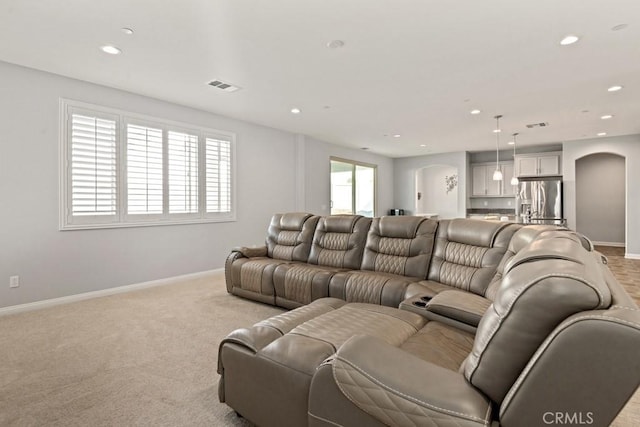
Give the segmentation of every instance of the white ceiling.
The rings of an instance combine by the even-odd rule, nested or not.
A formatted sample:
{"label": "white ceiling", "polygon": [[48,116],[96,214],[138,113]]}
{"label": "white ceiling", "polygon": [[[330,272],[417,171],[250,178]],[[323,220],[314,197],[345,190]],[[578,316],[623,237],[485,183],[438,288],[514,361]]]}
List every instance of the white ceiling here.
{"label": "white ceiling", "polygon": [[[507,149],[507,135],[519,131],[518,145],[533,145],[596,137],[597,132],[607,132],[608,136],[640,133],[640,0],[181,0],[63,0],[1,0],[0,5],[0,60],[125,90],[235,118],[308,135],[331,142],[395,157],[464,150],[475,151],[495,149],[494,114],[504,114],[501,148]],[[230,94],[205,85],[216,77],[243,88]],[[107,43],[121,47],[123,54],[111,57],[98,49]],[[558,44],[566,34],[578,34],[582,39],[571,47]],[[327,42],[338,39],[346,44],[340,49],[328,49]],[[527,129],[526,123],[550,122],[547,128]],[[610,94],[606,89],[613,84],[624,85],[624,90]],[[131,27],[136,33],[127,37],[120,28]],[[614,25],[628,24],[628,28],[614,32]],[[298,116],[290,113],[292,106],[303,110]],[[614,119],[600,120],[602,114],[614,114]],[[474,107],[483,111],[478,115],[468,114]]]}

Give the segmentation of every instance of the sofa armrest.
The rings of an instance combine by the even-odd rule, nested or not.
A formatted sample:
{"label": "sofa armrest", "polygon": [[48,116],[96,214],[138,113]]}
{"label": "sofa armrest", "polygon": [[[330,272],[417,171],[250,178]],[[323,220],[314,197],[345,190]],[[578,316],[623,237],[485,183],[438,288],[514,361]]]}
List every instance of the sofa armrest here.
{"label": "sofa armrest", "polygon": [[433,297],[426,306],[427,311],[449,318],[454,319],[466,324],[477,327],[482,317],[491,304],[491,301],[484,297],[464,291],[450,290],[446,290]]}
{"label": "sofa armrest", "polygon": [[[491,423],[491,402],[482,394],[465,380],[463,375],[424,361],[402,350],[371,336],[358,335],[352,338],[342,345],[334,357],[328,363],[332,366],[333,379],[342,394],[358,408],[383,424],[391,425],[395,424],[402,425],[408,416],[416,425],[449,425],[470,426],[487,425]],[[334,410],[327,403],[333,401],[335,396],[327,396],[325,402],[313,402],[314,399],[325,399],[320,393],[314,393],[312,384],[310,404],[310,416],[336,422],[340,425],[340,420],[331,420],[334,413],[338,417],[349,417],[345,410]]]}
{"label": "sofa armrest", "polygon": [[249,258],[258,257],[266,257],[268,252],[266,245],[260,247],[236,247],[232,249],[232,252],[238,252],[242,254],[242,256]]}
{"label": "sofa armrest", "polygon": [[[255,247],[251,248],[247,247],[236,247],[232,249],[225,262],[225,279],[227,291],[231,294],[234,286],[232,277],[233,273],[232,268],[237,259],[245,258],[266,257],[268,252],[267,247],[263,246],[264,247]],[[236,281],[240,279],[237,277]]]}

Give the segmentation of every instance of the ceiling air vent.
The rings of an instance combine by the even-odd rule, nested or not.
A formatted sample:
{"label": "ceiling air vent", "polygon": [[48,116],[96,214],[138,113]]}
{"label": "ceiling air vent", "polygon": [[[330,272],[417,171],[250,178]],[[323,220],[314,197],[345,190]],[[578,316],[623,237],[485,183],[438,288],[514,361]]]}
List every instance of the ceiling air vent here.
{"label": "ceiling air vent", "polygon": [[545,127],[549,126],[549,124],[548,122],[543,122],[539,123],[527,124],[526,127],[532,129],[530,128]]}
{"label": "ceiling air vent", "polygon": [[223,81],[218,79],[215,79],[207,83],[209,85],[213,87],[217,88],[226,92],[234,92],[240,89],[242,89],[241,88],[232,84]]}

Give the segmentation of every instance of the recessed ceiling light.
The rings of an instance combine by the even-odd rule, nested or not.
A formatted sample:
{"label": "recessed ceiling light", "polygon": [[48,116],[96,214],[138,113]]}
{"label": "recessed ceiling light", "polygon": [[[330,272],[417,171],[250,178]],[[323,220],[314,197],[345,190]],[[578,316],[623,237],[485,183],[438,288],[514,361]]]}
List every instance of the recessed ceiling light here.
{"label": "recessed ceiling light", "polygon": [[130,28],[126,27],[121,28],[121,30],[124,34],[128,35],[132,35],[134,34],[134,30]]}
{"label": "recessed ceiling light", "polygon": [[402,136],[399,134],[394,134],[393,137],[395,138],[399,138]]}
{"label": "recessed ceiling light", "polygon": [[470,114],[475,115],[479,114],[482,112],[478,109],[473,109],[475,110],[471,110],[470,113]]}
{"label": "recessed ceiling light", "polygon": [[118,48],[114,46],[110,45],[103,45],[105,46],[101,46],[101,50],[107,54],[116,55],[121,53],[121,50]]}
{"label": "recessed ceiling light", "polygon": [[495,129],[494,128],[493,133],[501,133],[501,129]]}
{"label": "recessed ceiling light", "polygon": [[420,147],[426,147],[426,144],[420,144]]}
{"label": "recessed ceiling light", "polygon": [[579,37],[574,35],[566,35],[560,42],[560,44],[564,46],[569,45],[576,43],[579,39]]}
{"label": "recessed ceiling light", "polygon": [[608,134],[605,132],[601,132],[596,134],[598,135],[596,136],[605,136]]}
{"label": "recessed ceiling light", "polygon": [[613,116],[614,115],[606,114],[608,115],[604,115],[600,117],[603,120],[607,120],[612,118]]}
{"label": "recessed ceiling light", "polygon": [[510,141],[509,140],[508,145],[515,145],[515,142],[514,141]]}
{"label": "recessed ceiling light", "polygon": [[344,41],[340,40],[333,40],[327,43],[327,47],[331,49],[336,49],[341,48],[345,45]]}
{"label": "recessed ceiling light", "polygon": [[628,27],[628,24],[618,24],[611,28],[613,31],[617,31],[625,29]]}
{"label": "recessed ceiling light", "polygon": [[610,92],[615,92],[620,90],[624,87],[619,85],[615,85],[610,87],[607,90]]}
{"label": "recessed ceiling light", "polygon": [[302,111],[298,108],[293,108],[289,111],[293,114],[300,114],[301,112]]}

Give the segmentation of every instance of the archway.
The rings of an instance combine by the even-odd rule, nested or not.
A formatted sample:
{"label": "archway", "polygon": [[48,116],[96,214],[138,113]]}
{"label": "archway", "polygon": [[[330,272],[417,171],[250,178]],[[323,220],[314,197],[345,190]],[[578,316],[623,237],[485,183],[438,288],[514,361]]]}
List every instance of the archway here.
{"label": "archway", "polygon": [[626,240],[626,232],[625,228],[626,220],[626,159],[622,156],[610,153],[594,153],[576,160],[575,167],[576,199],[576,230],[584,234],[597,244],[609,246],[625,246]]}
{"label": "archway", "polygon": [[458,214],[458,168],[447,165],[432,165],[416,170],[415,174],[416,182],[415,209],[416,214],[436,214],[441,218],[455,218]]}

